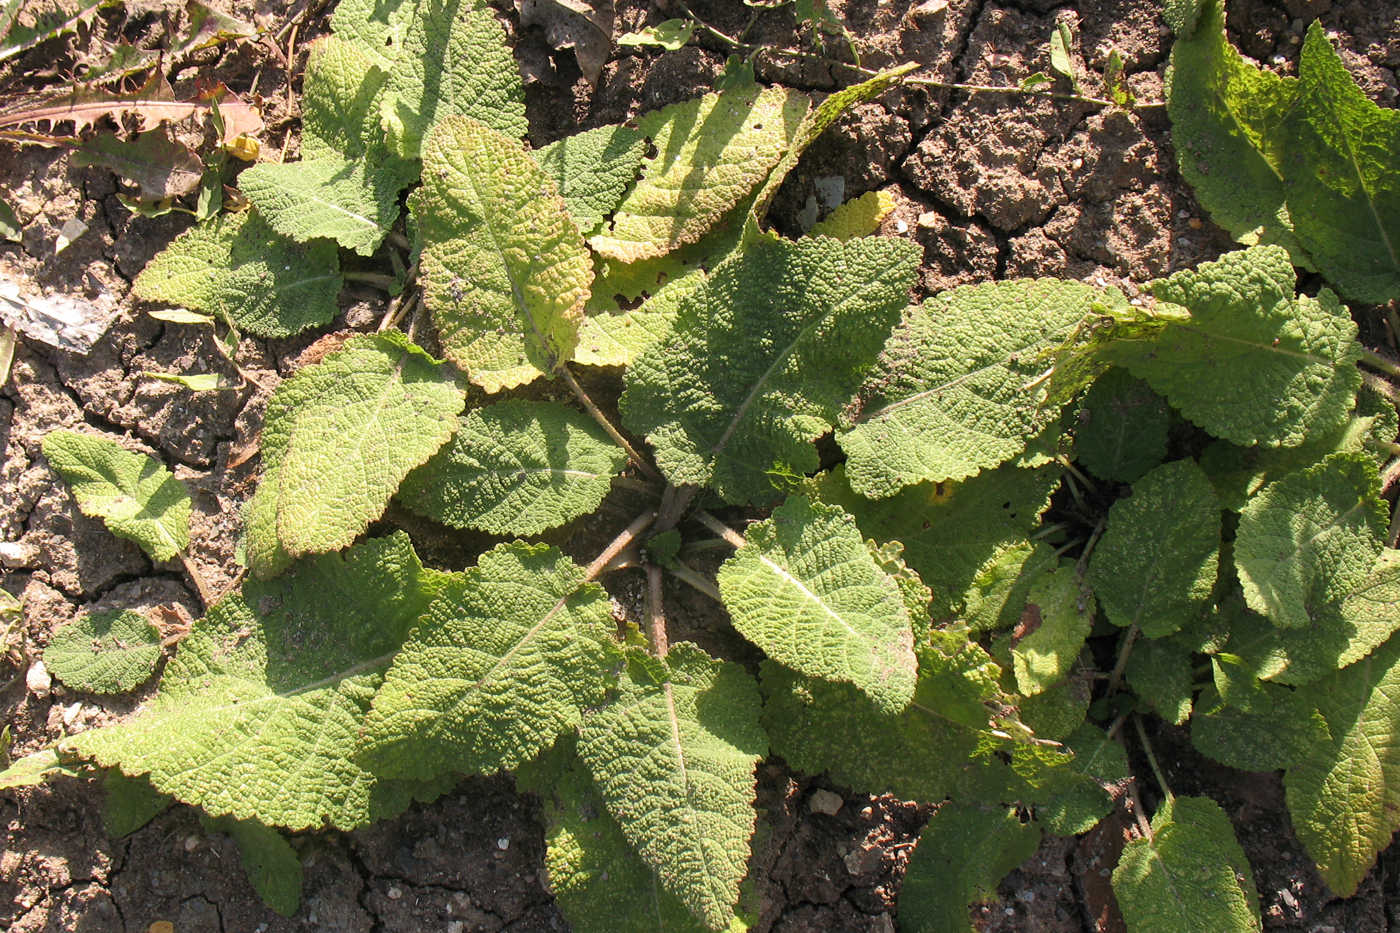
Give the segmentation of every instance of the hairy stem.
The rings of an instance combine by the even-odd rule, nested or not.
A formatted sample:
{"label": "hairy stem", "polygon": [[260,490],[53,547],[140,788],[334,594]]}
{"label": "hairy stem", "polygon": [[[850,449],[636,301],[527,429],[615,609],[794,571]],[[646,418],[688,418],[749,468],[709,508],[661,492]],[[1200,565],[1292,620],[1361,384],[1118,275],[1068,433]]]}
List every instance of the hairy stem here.
{"label": "hairy stem", "polygon": [[1128,629],[1123,638],[1114,667],[1110,675],[1106,693],[1111,696],[1117,691],[1136,640],[1140,634],[1140,630],[1136,624]]}
{"label": "hairy stem", "polygon": [[717,586],[692,568],[676,559],[666,569],[678,579],[717,602],[722,602],[722,598]]}
{"label": "hairy stem", "polygon": [[670,649],[664,613],[663,594],[663,572],[661,567],[649,564],[645,567],[647,584],[646,593],[646,621],[648,638],[653,652],[657,657],[664,658]]}
{"label": "hairy stem", "polygon": [[394,278],[390,275],[365,271],[347,270],[342,272],[342,277],[347,281],[365,283],[386,291],[392,288],[396,283]]}
{"label": "hairy stem", "polygon": [[657,470],[651,466],[611,422],[580,385],[566,364],[561,362],[555,371],[560,375],[587,412],[626,453],[631,461],[638,470],[651,479],[660,481],[664,479]]}
{"label": "hairy stem", "polygon": [[1379,353],[1363,348],[1361,354],[1361,362],[1374,369],[1393,377],[1400,378],[1400,364]]}
{"label": "hairy stem", "polygon": [[1132,718],[1138,736],[1154,776],[1164,796],[1169,802],[1175,799],[1171,791],[1148,738],[1140,715],[1134,714]]}
{"label": "hairy stem", "polygon": [[623,552],[633,541],[653,523],[658,513],[654,510],[650,510],[639,515],[609,543],[607,547],[587,566],[585,573],[585,581],[591,581],[597,578],[619,554]]}
{"label": "hairy stem", "polygon": [[414,286],[417,275],[418,267],[416,263],[408,269],[405,277],[403,290],[379,324],[377,331],[383,332],[396,325],[410,309],[411,305],[421,300],[421,294]]}
{"label": "hairy stem", "polygon": [[736,549],[743,547],[746,542],[742,535],[719,520],[706,510],[701,509],[694,512],[694,517],[713,532]]}

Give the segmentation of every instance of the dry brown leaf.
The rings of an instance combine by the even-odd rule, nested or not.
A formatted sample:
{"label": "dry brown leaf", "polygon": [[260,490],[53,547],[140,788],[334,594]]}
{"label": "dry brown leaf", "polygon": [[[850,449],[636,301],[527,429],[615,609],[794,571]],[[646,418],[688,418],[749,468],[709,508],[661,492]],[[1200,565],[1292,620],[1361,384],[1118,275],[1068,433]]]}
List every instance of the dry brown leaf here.
{"label": "dry brown leaf", "polygon": [[534,25],[543,26],[549,45],[559,49],[573,48],[583,76],[593,85],[597,84],[611,49],[615,14],[613,0],[515,0],[522,28]]}

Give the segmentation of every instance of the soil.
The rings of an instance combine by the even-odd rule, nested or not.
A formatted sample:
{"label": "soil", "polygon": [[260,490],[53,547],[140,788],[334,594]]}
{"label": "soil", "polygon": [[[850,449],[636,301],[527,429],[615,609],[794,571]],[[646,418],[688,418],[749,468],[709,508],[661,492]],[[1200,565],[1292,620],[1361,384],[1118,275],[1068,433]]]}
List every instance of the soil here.
{"label": "soil", "polygon": [[[87,355],[21,339],[0,397],[0,587],[24,597],[23,643],[0,664],[0,707],[17,757],[73,732],[127,716],[153,688],[115,699],[27,686],[25,674],[56,628],[88,609],[121,607],[198,616],[201,600],[179,563],[155,563],[81,514],[40,453],[40,438],[55,427],[96,428],[164,461],[194,490],[193,563],[217,593],[236,585],[240,507],[256,485],[261,414],[274,385],[322,348],[315,333],[277,342],[244,338],[235,356],[252,381],[237,391],[193,393],[142,372],[235,373],[205,328],[160,323],[128,296],[133,275],[190,220],[177,214],[148,219],[128,212],[110,171],[77,167],[62,150],[0,143],[0,191],[24,223],[21,243],[0,243],[0,279],[115,308],[115,322]],[[913,88],[857,108],[811,148],[774,201],[773,222],[795,234],[842,199],[885,189],[897,203],[882,232],[911,237],[925,249],[919,292],[1001,277],[1049,275],[1125,285],[1213,258],[1232,244],[1205,216],[1177,172],[1164,109],[1117,111],[1084,104]],[[265,909],[244,878],[232,840],[204,830],[192,811],[175,807],[123,839],[103,831],[99,786],[72,780],[0,794],[6,837],[0,861],[0,927],[20,931],[145,931],[166,920],[178,931],[538,931],[567,929],[541,877],[544,840],[536,803],[504,777],[465,780],[447,797],[356,833],[297,836],[307,871],[303,906],[291,919]],[[1155,0],[925,0],[835,0],[867,67],[917,60],[937,80],[1007,86],[1049,66],[1046,42],[1057,21],[1073,24],[1087,89],[1096,91],[1110,49],[1121,53],[1138,100],[1159,101],[1170,38]],[[754,855],[764,931],[893,931],[902,870],[931,808],[853,793],[772,760],[760,766],[760,804],[771,830]],[[1400,851],[1389,849],[1352,899],[1332,898],[1289,829],[1279,774],[1240,774],[1197,756],[1183,730],[1159,725],[1153,741],[1175,792],[1209,794],[1224,805],[1255,870],[1267,929],[1316,933],[1400,930]],[[550,50],[538,27],[522,31],[509,0],[497,1],[527,83],[530,138],[535,145],[706,92],[724,70],[725,50],[708,40],[671,52],[616,48],[595,89],[583,80],[571,52]],[[993,931],[1121,931],[1106,878],[1132,822],[1126,800],[1112,817],[1081,839],[1050,838],[975,913],[978,929]],[[1289,71],[1307,23],[1319,16],[1368,95],[1392,107],[1400,93],[1400,6],[1372,0],[1233,0],[1232,39],[1250,56]],[[215,0],[214,6],[274,34],[295,16],[291,58],[269,41],[238,42],[198,52],[171,72],[177,94],[214,79],[265,108],[264,153],[296,152],[296,98],[308,40],[330,29],[324,3]],[[25,54],[0,69],[0,101],[59,86],[94,39],[84,35]],[[673,633],[745,661],[753,658],[712,606],[689,589],[667,590]],[[181,22],[181,4],[150,2],[102,11],[92,34],[151,45]],[[822,95],[838,87],[842,73],[818,62],[764,56],[757,77]],[[460,568],[480,545],[394,511],[430,564]],[[372,330],[387,306],[380,293],[349,288],[332,331]],[[777,47],[802,42],[790,8],[760,11],[750,36]],[[618,33],[681,14],[680,4],[624,2],[618,8]],[[752,9],[732,0],[693,3],[694,11],[732,34],[744,28]],[[586,558],[611,531],[571,528],[551,539]],[[636,613],[641,577],[622,573],[608,580],[621,613]]]}

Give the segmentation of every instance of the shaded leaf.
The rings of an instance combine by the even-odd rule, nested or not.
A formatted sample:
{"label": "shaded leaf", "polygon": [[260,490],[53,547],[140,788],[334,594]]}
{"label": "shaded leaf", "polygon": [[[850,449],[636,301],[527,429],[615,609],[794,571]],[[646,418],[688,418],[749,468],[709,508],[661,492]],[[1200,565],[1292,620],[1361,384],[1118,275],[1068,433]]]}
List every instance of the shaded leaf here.
{"label": "shaded leaf", "polygon": [[622,125],[595,128],[558,140],[539,149],[534,155],[541,169],[554,180],[569,212],[581,232],[586,236],[596,231],[619,204],[627,187],[634,181],[647,147],[641,131]]}
{"label": "shaded leaf", "polygon": [[102,775],[102,785],[104,792],[102,819],[104,828],[109,836],[115,839],[123,837],[143,827],[158,815],[170,807],[173,801],[168,795],[159,792],[144,778],[128,777],[116,770],[109,770]]}
{"label": "shaded leaf", "polygon": [[1121,482],[1135,482],[1165,459],[1170,415],[1166,401],[1146,384],[1124,370],[1115,368],[1100,376],[1091,386],[1081,402],[1076,416],[1075,453],[1080,463],[1100,478]]}

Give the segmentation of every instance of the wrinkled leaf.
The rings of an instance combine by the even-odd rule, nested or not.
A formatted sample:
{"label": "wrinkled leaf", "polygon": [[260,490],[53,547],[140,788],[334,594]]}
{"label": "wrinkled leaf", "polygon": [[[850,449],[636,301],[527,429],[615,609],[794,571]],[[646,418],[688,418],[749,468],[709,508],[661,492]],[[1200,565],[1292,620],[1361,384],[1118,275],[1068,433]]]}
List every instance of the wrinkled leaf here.
{"label": "wrinkled leaf", "polygon": [[89,612],[55,632],[44,654],[44,662],[50,672],[71,688],[104,694],[122,693],[141,685],[151,676],[162,654],[160,631],[140,613],[129,610]]}

